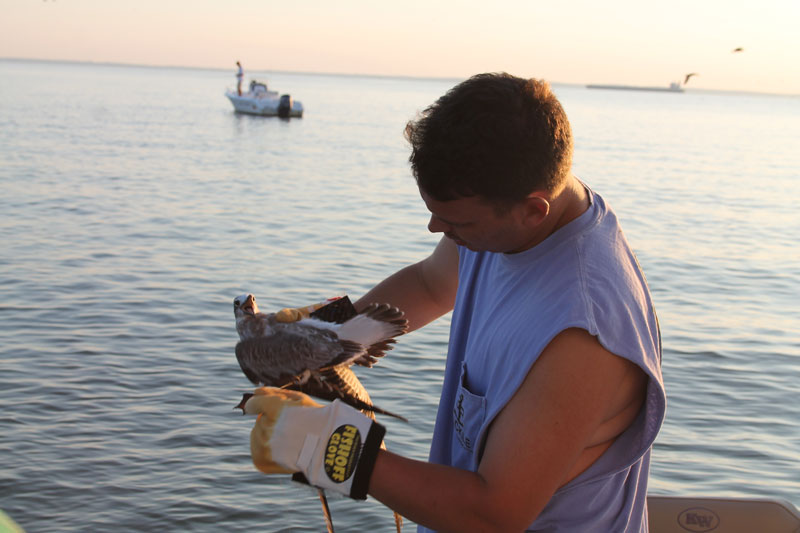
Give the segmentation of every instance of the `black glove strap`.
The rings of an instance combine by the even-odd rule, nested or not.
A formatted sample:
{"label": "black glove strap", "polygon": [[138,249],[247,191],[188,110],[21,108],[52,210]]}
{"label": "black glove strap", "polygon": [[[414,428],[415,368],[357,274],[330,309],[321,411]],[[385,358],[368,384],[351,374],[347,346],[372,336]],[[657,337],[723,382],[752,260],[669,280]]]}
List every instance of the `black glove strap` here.
{"label": "black glove strap", "polygon": [[354,499],[362,500],[366,499],[369,483],[374,466],[386,432],[386,428],[377,422],[373,422],[364,443],[351,486],[350,497]]}

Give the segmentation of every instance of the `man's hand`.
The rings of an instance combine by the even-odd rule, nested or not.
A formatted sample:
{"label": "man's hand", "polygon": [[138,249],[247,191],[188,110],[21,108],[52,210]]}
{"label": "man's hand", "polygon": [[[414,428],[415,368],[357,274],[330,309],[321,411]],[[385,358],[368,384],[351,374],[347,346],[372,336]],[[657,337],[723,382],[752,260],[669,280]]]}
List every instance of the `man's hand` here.
{"label": "man's hand", "polygon": [[386,429],[338,399],[324,408],[303,393],[271,387],[263,387],[255,390],[253,396],[246,395],[240,406],[246,414],[259,414],[251,434],[251,456],[256,467],[266,474],[302,472],[313,486],[336,491],[356,499],[365,499],[373,467]]}
{"label": "man's hand", "polygon": [[325,301],[313,304],[308,306],[295,308],[284,308],[276,312],[275,317],[278,322],[287,323],[294,322],[308,317],[315,311],[325,306],[339,298],[332,298]]}

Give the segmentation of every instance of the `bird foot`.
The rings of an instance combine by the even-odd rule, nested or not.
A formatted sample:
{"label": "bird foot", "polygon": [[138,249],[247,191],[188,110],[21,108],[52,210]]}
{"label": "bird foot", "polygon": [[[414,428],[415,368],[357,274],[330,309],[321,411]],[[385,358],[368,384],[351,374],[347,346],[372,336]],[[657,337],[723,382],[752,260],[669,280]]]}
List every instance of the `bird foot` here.
{"label": "bird foot", "polygon": [[305,385],[313,375],[311,369],[307,369],[292,378],[292,382],[296,385],[299,386]]}

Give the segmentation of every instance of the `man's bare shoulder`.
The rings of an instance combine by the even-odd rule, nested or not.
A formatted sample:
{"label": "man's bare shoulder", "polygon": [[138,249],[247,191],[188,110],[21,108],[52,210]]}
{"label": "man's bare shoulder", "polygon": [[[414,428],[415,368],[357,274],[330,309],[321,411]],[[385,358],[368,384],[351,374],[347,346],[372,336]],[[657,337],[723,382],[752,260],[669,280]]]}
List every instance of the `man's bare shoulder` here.
{"label": "man's bare shoulder", "polygon": [[635,364],[610,352],[601,346],[597,339],[583,329],[569,329],[560,333],[550,342],[526,376],[518,390],[492,423],[479,471],[491,483],[504,488],[500,490],[510,499],[518,491],[531,490],[539,504],[544,505],[558,488],[577,476],[596,460],[634,420],[644,400],[647,380],[645,373]]}

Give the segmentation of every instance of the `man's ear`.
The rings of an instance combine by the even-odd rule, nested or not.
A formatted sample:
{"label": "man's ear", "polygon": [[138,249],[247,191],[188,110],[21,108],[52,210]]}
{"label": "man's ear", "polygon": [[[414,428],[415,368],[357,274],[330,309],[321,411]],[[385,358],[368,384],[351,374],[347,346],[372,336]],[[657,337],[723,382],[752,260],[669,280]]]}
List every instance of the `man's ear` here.
{"label": "man's ear", "polygon": [[550,211],[550,203],[544,192],[532,192],[527,196],[522,205],[524,219],[526,223],[535,226],[540,224],[548,215]]}

